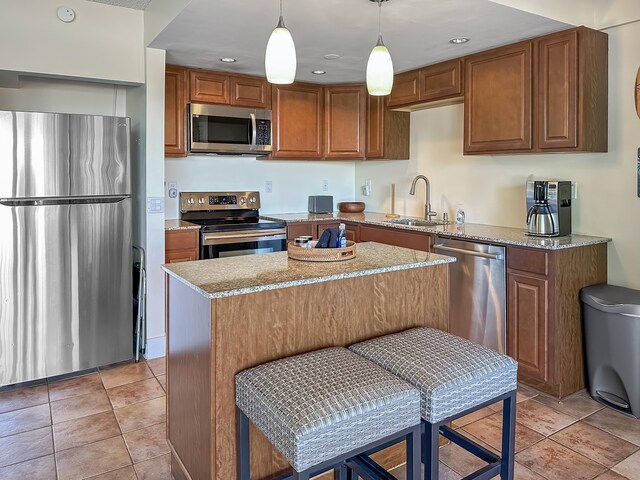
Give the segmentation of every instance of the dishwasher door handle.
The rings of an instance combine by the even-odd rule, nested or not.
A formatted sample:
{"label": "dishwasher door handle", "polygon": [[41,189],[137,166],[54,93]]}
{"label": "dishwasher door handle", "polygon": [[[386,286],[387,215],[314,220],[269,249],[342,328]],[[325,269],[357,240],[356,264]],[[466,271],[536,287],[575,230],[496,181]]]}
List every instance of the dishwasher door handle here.
{"label": "dishwasher door handle", "polygon": [[439,249],[446,252],[463,254],[495,260],[502,260],[505,256],[501,254],[493,254],[463,249],[458,248],[450,247],[440,244],[436,244],[433,248]]}

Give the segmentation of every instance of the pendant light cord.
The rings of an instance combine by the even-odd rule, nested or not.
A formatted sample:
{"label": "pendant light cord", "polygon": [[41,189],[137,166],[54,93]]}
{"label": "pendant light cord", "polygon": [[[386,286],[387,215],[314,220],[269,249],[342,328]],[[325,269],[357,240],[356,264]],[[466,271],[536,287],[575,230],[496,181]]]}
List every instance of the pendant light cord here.
{"label": "pendant light cord", "polygon": [[278,28],[286,28],[284,22],[283,17],[283,13],[282,0],[280,0],[279,3],[280,12],[279,21],[277,27]]}
{"label": "pendant light cord", "polygon": [[379,19],[379,37],[381,37],[381,12],[382,0],[378,0],[377,3],[378,3],[379,11],[379,16],[378,21]]}

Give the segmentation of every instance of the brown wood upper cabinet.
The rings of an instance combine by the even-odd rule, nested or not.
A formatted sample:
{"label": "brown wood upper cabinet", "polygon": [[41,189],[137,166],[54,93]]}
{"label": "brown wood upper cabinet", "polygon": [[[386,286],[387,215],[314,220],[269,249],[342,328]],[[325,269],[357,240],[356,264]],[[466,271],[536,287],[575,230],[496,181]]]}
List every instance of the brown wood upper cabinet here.
{"label": "brown wood upper cabinet", "polygon": [[393,107],[415,103],[420,101],[419,70],[412,70],[394,76],[394,81],[392,90],[389,96],[388,107]]}
{"label": "brown wood upper cabinet", "polygon": [[537,148],[542,151],[576,151],[607,152],[608,145],[608,35],[602,32],[582,27],[546,36],[536,41],[538,69],[537,74]]}
{"label": "brown wood upper cabinet", "polygon": [[607,152],[608,66],[608,34],[583,27],[579,27],[516,44],[473,55],[466,59],[465,119],[464,154],[572,152]]}
{"label": "brown wood upper cabinet", "polygon": [[404,110],[418,110],[427,106],[432,103],[453,99],[460,99],[463,94],[463,77],[462,73],[463,59],[459,58],[395,75],[394,80],[394,85],[389,100],[389,108],[400,107]]}
{"label": "brown wood upper cabinet", "polygon": [[323,159],[324,104],[323,89],[321,85],[301,83],[294,83],[290,85],[273,85],[272,90],[273,122],[272,126],[274,143],[272,158],[291,159]]}
{"label": "brown wood upper cabinet", "polygon": [[420,84],[420,102],[428,102],[442,100],[455,97],[461,97],[463,94],[463,77],[462,73],[463,59],[455,59],[450,61],[440,63],[422,68],[419,72]]}
{"label": "brown wood upper cabinet", "polygon": [[324,97],[325,101],[324,117],[325,121],[324,136],[325,141],[324,156],[328,159],[348,158],[363,159],[365,155],[366,111],[367,92],[365,85],[343,85],[325,87]]}
{"label": "brown wood upper cabinet", "polygon": [[466,60],[466,88],[464,104],[464,153],[530,150],[532,146],[531,118],[532,114],[532,42],[527,41],[474,55]]}
{"label": "brown wood upper cabinet", "polygon": [[408,160],[410,151],[410,112],[391,111],[387,107],[389,96],[372,96],[367,94],[366,150],[365,155],[367,159]]}
{"label": "brown wood upper cabinet", "polygon": [[190,100],[194,103],[208,103],[260,108],[268,108],[270,104],[269,91],[269,85],[265,78],[241,75],[233,75],[203,70],[190,70]]}
{"label": "brown wood upper cabinet", "polygon": [[165,155],[172,157],[181,157],[186,156],[186,115],[185,111],[186,105],[186,100],[185,91],[187,84],[187,70],[182,67],[167,65],[165,72],[165,123],[164,127]]}

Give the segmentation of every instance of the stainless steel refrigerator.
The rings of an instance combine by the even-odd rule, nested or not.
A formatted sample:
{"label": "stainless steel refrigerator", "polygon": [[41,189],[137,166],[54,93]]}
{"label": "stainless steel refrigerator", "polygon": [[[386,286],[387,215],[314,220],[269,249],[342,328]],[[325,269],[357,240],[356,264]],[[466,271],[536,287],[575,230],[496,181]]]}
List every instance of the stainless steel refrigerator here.
{"label": "stainless steel refrigerator", "polygon": [[130,141],[129,118],[25,112],[0,111],[0,386],[74,372],[129,359],[133,357],[132,336]]}

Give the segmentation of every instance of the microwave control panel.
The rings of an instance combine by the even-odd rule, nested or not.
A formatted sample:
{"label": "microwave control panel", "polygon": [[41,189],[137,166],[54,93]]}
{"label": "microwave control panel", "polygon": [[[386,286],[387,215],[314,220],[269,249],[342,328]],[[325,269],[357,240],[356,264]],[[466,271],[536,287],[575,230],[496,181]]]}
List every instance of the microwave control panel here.
{"label": "microwave control panel", "polygon": [[256,138],[256,145],[271,145],[271,121],[263,119],[256,119],[256,131],[257,129]]}

